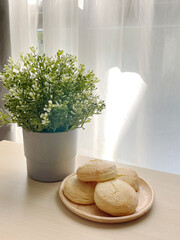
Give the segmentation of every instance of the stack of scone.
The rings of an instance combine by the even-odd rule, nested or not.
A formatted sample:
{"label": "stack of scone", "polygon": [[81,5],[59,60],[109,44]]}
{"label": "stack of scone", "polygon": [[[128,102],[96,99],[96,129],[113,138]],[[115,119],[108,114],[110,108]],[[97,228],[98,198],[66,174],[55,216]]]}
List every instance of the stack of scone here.
{"label": "stack of scone", "polygon": [[81,166],[77,170],[76,175],[71,176],[65,181],[64,188],[64,195],[70,200],[75,203],[80,204],[91,204],[95,203],[98,208],[107,213],[113,216],[119,216],[128,215],[134,213],[138,204],[138,197],[137,192],[139,188],[139,178],[137,174],[133,169],[127,168],[118,168],[111,162],[99,160],[92,160],[87,163]]}

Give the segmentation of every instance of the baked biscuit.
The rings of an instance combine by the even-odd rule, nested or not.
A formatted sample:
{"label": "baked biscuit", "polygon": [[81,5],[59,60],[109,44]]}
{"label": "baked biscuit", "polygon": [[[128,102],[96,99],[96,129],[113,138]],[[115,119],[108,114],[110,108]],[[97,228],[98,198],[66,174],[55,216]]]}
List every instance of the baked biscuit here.
{"label": "baked biscuit", "polygon": [[118,178],[126,182],[131,186],[133,187],[135,191],[138,191],[139,189],[139,178],[136,172],[137,171],[132,170],[134,169],[128,168],[117,168],[118,172]]}
{"label": "baked biscuit", "polygon": [[94,194],[94,199],[95,203],[99,209],[114,216],[118,216],[127,215],[134,213],[138,204],[138,196],[134,189],[128,184],[125,182],[117,178],[117,179],[110,180],[105,182],[97,183]]}
{"label": "baked biscuit", "polygon": [[90,182],[91,181],[101,182],[102,181],[106,181],[117,177],[118,175],[117,169],[115,165],[111,162],[106,161],[102,160],[98,160],[94,159],[96,160],[91,160],[87,163],[81,166],[77,169],[77,176],[79,180],[84,181]]}
{"label": "baked biscuit", "polygon": [[76,175],[73,175],[66,180],[64,186],[64,195],[70,200],[75,203],[82,204],[93,204],[94,202],[94,192],[96,184],[95,182],[83,182],[78,180]]}

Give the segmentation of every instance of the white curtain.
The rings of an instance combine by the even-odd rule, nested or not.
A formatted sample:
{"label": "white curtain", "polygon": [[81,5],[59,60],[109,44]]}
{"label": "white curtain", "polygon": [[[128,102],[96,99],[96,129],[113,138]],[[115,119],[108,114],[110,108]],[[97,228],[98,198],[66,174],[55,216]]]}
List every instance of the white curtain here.
{"label": "white curtain", "polygon": [[[32,46],[38,47],[38,37],[37,33],[38,15],[38,0],[9,0],[9,6],[10,24],[11,56],[15,61],[19,61],[19,55],[25,53],[29,51],[29,47]],[[22,129],[15,124],[11,126],[11,139],[14,141],[18,142],[22,142]]]}
{"label": "white curtain", "polygon": [[9,0],[10,23],[11,41],[12,56],[14,60],[18,60],[20,52],[21,53],[25,53],[28,51],[30,46],[34,46],[37,47],[38,45],[37,27],[38,19],[38,0]]}
{"label": "white curtain", "polygon": [[[166,0],[43,0],[44,22],[43,31],[44,39],[44,52],[50,55],[54,54],[58,49],[62,49],[66,52],[77,55],[80,63],[85,63],[88,69],[92,69],[101,80],[98,85],[99,93],[106,103],[106,109],[102,115],[93,117],[93,121],[85,126],[86,130],[79,130],[79,137],[78,154],[136,165],[180,174],[180,99],[179,95],[180,89],[180,67],[180,0]],[[19,40],[28,46],[37,43],[29,40],[33,35],[32,33],[35,28],[33,11],[29,11],[30,4],[37,9],[35,1],[17,1],[11,0],[11,6],[17,7],[16,11],[20,11],[16,4],[25,5],[25,12],[18,12],[18,16],[25,20],[19,22]],[[19,42],[13,40],[12,47],[15,52]],[[12,35],[16,36],[14,27]],[[12,10],[11,15],[17,14]]]}

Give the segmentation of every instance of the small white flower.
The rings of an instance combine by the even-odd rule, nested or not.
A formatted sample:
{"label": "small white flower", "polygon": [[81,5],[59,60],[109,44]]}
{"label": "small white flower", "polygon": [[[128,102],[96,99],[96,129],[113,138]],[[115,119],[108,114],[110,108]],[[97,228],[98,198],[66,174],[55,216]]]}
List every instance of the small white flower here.
{"label": "small white flower", "polygon": [[45,125],[46,125],[46,121],[44,120],[42,120],[42,124]]}
{"label": "small white flower", "polygon": [[0,79],[4,80],[5,78],[1,73],[0,75]]}
{"label": "small white flower", "polygon": [[46,108],[46,110],[48,113],[52,110],[50,108]]}
{"label": "small white flower", "polygon": [[29,93],[29,94],[32,98],[34,96],[32,92]]}

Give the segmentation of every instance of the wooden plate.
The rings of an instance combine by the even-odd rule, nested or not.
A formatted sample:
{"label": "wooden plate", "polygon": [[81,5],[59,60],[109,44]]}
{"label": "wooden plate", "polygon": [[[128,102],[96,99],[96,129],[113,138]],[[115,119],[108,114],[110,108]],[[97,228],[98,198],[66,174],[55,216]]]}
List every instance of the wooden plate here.
{"label": "wooden plate", "polygon": [[140,178],[140,184],[138,194],[138,205],[135,212],[133,214],[126,216],[115,217],[108,214],[104,212],[97,208],[98,207],[94,204],[88,205],[84,205],[76,204],[67,199],[63,193],[64,185],[65,181],[74,174],[74,173],[64,179],[59,189],[59,194],[60,198],[66,207],[71,211],[77,215],[88,220],[96,222],[107,223],[118,223],[131,221],[138,218],[142,216],[147,212],[149,211],[152,206],[154,199],[154,193],[151,187],[144,179]]}

